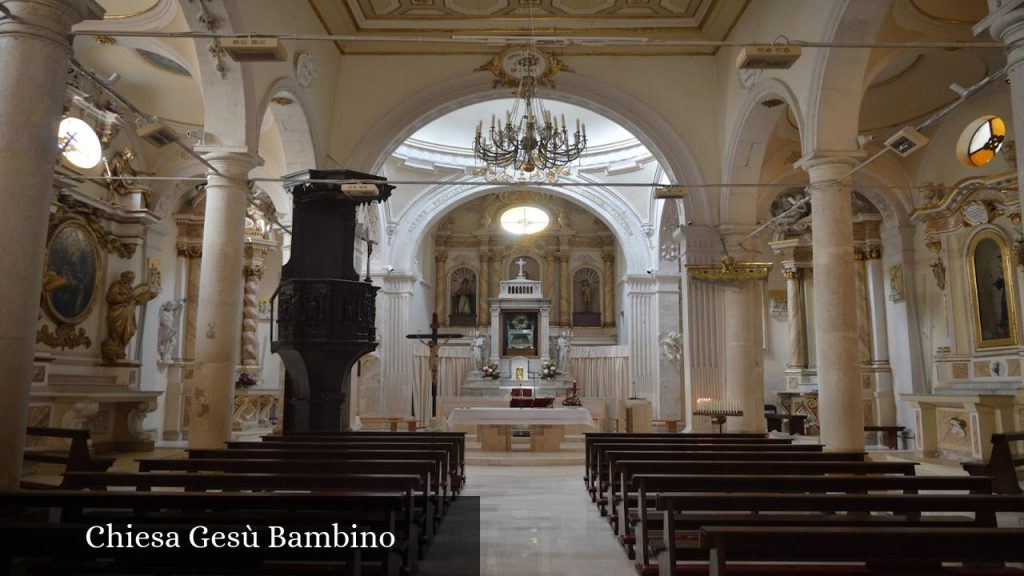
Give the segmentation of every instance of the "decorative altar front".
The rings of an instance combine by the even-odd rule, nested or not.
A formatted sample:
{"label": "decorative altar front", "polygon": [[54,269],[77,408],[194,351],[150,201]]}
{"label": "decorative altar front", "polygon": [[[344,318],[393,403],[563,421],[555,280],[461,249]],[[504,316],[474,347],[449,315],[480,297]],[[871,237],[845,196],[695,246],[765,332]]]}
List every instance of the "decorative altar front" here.
{"label": "decorative altar front", "polygon": [[478,429],[478,436],[484,451],[511,451],[512,428],[529,427],[532,451],[557,451],[564,437],[566,426],[582,426],[588,428],[594,428],[592,416],[587,408],[581,407],[543,408],[464,407],[456,408],[451,411],[447,420],[449,428],[459,426],[476,425]]}

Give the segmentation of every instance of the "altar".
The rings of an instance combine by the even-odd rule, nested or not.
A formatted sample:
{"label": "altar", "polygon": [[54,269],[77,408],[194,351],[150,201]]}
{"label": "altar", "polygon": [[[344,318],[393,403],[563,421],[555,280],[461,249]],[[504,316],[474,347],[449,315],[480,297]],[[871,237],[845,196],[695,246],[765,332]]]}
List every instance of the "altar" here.
{"label": "altar", "polygon": [[449,428],[462,425],[477,425],[478,437],[484,451],[499,451],[510,452],[512,448],[512,428],[527,427],[530,431],[530,451],[545,452],[558,451],[565,435],[565,426],[582,426],[588,428],[594,428],[593,420],[588,408],[578,407],[546,408],[515,408],[463,407],[452,409],[447,421]]}

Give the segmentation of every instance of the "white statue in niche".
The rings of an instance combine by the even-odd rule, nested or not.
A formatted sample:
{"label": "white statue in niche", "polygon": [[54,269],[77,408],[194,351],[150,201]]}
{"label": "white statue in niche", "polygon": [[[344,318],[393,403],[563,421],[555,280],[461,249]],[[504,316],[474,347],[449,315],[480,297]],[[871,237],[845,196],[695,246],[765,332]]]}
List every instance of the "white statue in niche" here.
{"label": "white statue in niche", "polygon": [[158,351],[160,363],[169,363],[173,352],[176,347],[180,315],[183,308],[183,301],[168,301],[161,306],[159,314],[158,347]]}

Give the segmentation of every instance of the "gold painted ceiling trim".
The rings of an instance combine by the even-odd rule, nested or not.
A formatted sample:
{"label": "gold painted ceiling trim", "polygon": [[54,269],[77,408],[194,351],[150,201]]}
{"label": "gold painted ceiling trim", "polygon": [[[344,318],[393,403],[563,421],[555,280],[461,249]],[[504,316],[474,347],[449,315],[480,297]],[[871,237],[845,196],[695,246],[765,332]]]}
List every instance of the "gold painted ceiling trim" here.
{"label": "gold painted ceiling trim", "polygon": [[714,282],[728,282],[750,280],[762,280],[767,278],[774,263],[754,262],[736,262],[734,258],[727,256],[722,258],[720,264],[704,265],[686,265],[688,276],[693,279]]}
{"label": "gold painted ceiling trim", "polygon": [[155,0],[152,5],[146,8],[130,13],[109,15],[105,15],[103,19],[106,20],[115,20],[135,18],[136,17],[141,16],[157,8],[161,2],[161,0]]}

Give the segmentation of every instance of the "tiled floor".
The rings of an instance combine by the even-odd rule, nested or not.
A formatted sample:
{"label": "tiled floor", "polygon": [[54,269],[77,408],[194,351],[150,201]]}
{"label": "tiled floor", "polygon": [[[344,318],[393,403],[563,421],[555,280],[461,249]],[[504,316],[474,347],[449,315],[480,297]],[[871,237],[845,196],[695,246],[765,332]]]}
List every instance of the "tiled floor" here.
{"label": "tiled floor", "polygon": [[606,520],[600,517],[585,491],[582,480],[583,466],[545,466],[523,467],[470,465],[467,469],[466,495],[481,496],[481,573],[490,576],[632,576],[636,572],[617,542]]}

